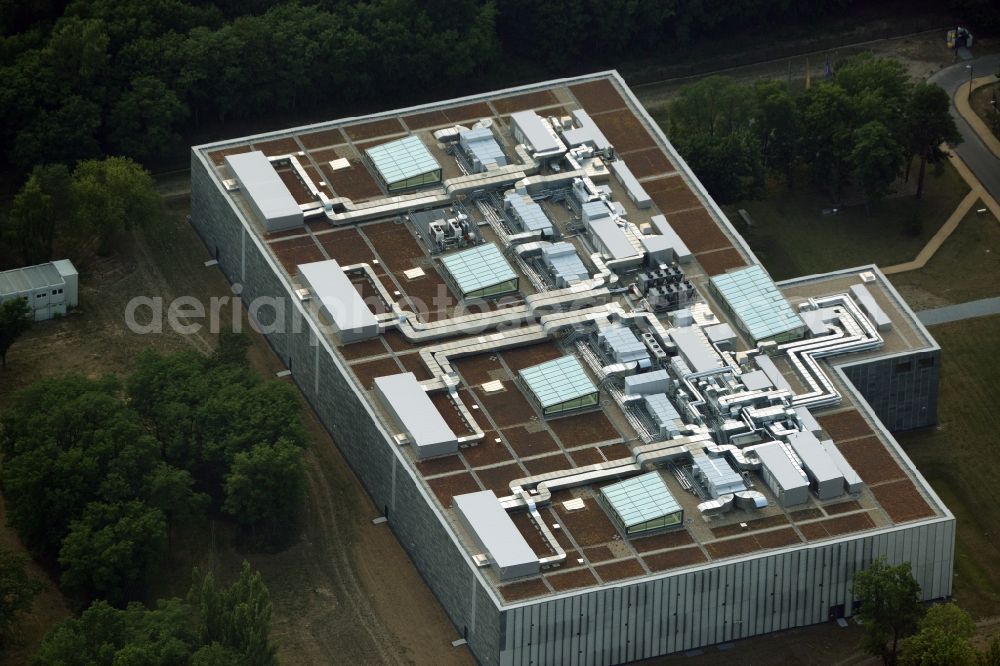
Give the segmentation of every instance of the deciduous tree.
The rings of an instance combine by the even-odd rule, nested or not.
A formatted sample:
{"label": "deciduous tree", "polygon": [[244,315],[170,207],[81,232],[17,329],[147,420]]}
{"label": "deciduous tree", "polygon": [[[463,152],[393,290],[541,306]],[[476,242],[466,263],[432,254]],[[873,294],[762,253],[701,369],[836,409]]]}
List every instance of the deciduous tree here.
{"label": "deciduous tree", "polygon": [[17,339],[30,327],[33,320],[33,316],[31,308],[23,299],[17,298],[0,303],[0,368],[5,369],[7,354],[10,348]]}
{"label": "deciduous tree", "polygon": [[866,209],[870,212],[871,205],[879,202],[888,194],[900,171],[902,160],[902,152],[888,129],[878,121],[873,121],[864,125],[854,132],[854,146],[851,152],[850,159],[855,175],[865,194],[866,200]]}
{"label": "deciduous tree", "polygon": [[28,557],[0,546],[0,651],[11,644],[17,635],[16,629],[23,616],[30,613],[35,599],[44,587],[41,581],[30,576],[27,569]]}
{"label": "deciduous tree", "polygon": [[936,162],[945,157],[940,148],[943,143],[954,145],[961,142],[962,138],[950,113],[950,101],[946,92],[937,85],[922,83],[914,87],[907,109],[906,118],[908,148],[911,155],[916,155],[920,161],[916,193],[916,198],[922,197],[927,162]]}
{"label": "deciduous tree", "polygon": [[967,666],[976,662],[978,654],[969,640],[975,632],[975,625],[968,613],[953,603],[933,605],[920,621],[917,633],[901,641],[899,648],[900,655],[899,662],[904,666]]}
{"label": "deciduous tree", "polygon": [[909,561],[891,567],[881,558],[874,561],[867,570],[859,571],[855,576],[852,588],[853,595],[860,601],[859,617],[864,625],[866,649],[872,654],[881,658],[886,666],[895,666],[900,641],[916,630],[923,611],[920,602],[920,586],[912,575]]}

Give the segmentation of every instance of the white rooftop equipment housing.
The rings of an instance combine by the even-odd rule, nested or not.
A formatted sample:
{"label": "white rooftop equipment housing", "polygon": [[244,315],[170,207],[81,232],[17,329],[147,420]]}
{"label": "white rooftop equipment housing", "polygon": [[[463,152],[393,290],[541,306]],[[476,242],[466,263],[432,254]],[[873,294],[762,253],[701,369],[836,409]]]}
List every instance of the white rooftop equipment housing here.
{"label": "white rooftop equipment housing", "polygon": [[521,111],[511,114],[512,133],[516,141],[527,146],[535,158],[542,159],[563,155],[566,151],[566,146],[554,131],[550,124],[533,111]]}
{"label": "white rooftop equipment housing", "polygon": [[618,180],[625,189],[629,196],[638,208],[643,209],[651,207],[652,203],[652,199],[633,174],[625,162],[621,160],[616,160],[610,164],[611,169]]}
{"label": "white rooftop equipment housing", "polygon": [[507,165],[507,158],[497,141],[490,127],[478,127],[459,133],[459,143],[470,163],[475,174]]}
{"label": "white rooftop equipment housing", "polygon": [[225,161],[255,212],[263,221],[267,232],[279,231],[303,225],[304,221],[303,212],[269,160],[262,151],[253,151],[226,156]]}
{"label": "white rooftop equipment housing", "polygon": [[609,154],[613,147],[602,131],[584,109],[577,109],[572,112],[572,116],[578,127],[566,129],[562,132],[563,138],[570,147],[575,147],[581,145],[588,145],[600,153]]}
{"label": "white rooftop equipment housing", "polygon": [[412,372],[377,377],[374,382],[375,392],[396,421],[402,426],[412,446],[418,460],[439,456],[453,454],[458,451],[458,442],[455,434],[447,424]]}
{"label": "white rooftop equipment housing", "polygon": [[589,272],[572,244],[564,241],[560,241],[542,249],[542,260],[550,271],[555,281],[557,288],[563,288],[590,278]]}
{"label": "white rooftop equipment housing", "polygon": [[668,223],[666,216],[661,214],[653,216],[649,219],[660,235],[662,235],[672,247],[676,260],[680,263],[687,263],[691,260],[692,254],[682,239]]}
{"label": "white rooftop equipment housing", "polygon": [[332,259],[298,266],[301,281],[310,291],[314,301],[319,303],[320,311],[330,319],[342,342],[347,343],[379,336],[378,321],[355,287],[336,261]]}
{"label": "white rooftop equipment housing", "polygon": [[807,502],[809,494],[809,484],[800,469],[791,459],[782,444],[778,442],[771,442],[766,444],[755,447],[754,451],[762,463],[761,472],[763,479],[774,495],[779,504],[783,507],[795,506]]}
{"label": "white rooftop equipment housing", "polygon": [[504,580],[537,574],[541,568],[538,558],[491,490],[454,496],[453,501],[456,513],[466,530],[489,557],[490,564],[500,579]]}

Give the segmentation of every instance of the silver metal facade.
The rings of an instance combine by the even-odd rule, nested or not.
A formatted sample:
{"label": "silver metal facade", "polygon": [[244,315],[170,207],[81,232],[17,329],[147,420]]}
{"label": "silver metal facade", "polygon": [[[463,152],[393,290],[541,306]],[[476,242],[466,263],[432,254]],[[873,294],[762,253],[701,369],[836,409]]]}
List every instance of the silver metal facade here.
{"label": "silver metal facade", "polygon": [[925,601],[950,595],[955,522],[949,518],[910,527],[902,527],[875,534],[798,547],[755,557],[745,556],[630,584],[610,585],[588,593],[570,595],[506,610],[501,619],[501,666],[525,666],[541,664],[573,666],[609,666],[816,623],[853,614],[850,587],[855,572],[867,568],[876,557],[883,554],[890,564],[911,561]]}

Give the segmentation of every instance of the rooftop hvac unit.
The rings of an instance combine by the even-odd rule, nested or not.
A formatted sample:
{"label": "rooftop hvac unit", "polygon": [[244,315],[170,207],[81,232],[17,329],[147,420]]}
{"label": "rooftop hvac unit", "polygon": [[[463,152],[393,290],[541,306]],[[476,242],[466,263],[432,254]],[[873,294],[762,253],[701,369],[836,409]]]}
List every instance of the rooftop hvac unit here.
{"label": "rooftop hvac unit", "polygon": [[236,179],[226,179],[222,181],[224,186],[227,191],[235,191],[239,189],[238,183]]}
{"label": "rooftop hvac unit", "polygon": [[296,296],[302,303],[311,299],[311,294],[309,290],[305,288],[295,289]]}

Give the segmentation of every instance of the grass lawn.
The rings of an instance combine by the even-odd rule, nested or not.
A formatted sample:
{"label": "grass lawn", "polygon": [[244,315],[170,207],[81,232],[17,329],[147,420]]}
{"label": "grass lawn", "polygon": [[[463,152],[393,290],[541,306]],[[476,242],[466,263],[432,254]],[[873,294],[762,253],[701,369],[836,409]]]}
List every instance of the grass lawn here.
{"label": "grass lawn", "polygon": [[1000,295],[1000,223],[988,210],[982,213],[975,212],[983,206],[977,203],[963,219],[957,228],[922,269],[897,274],[890,276],[892,282],[915,310],[992,297]]}
{"label": "grass lawn", "polygon": [[[919,201],[908,195],[884,201],[867,216],[863,205],[844,208],[836,215],[823,215],[822,209],[828,205],[826,196],[807,184],[803,178],[796,190],[790,190],[782,183],[772,183],[765,200],[739,203],[728,207],[726,211],[774,279],[779,280],[866,264],[891,265],[911,260],[940,227],[970,189],[950,164],[945,163],[939,169],[929,168],[925,183],[924,199]],[[741,208],[748,211],[755,225],[748,229],[736,211]],[[913,219],[921,220],[919,233],[913,233]]]}
{"label": "grass lawn", "polygon": [[1000,372],[1000,315],[935,326],[929,330],[943,348],[940,384],[939,425],[933,428],[897,435],[898,440],[957,519],[954,597],[960,605],[977,617],[996,615],[1000,602],[1000,543],[1000,505],[996,500],[996,481],[1000,474],[1000,459],[996,455],[996,434],[1000,428],[1000,413],[995,407],[995,381]]}
{"label": "grass lawn", "polygon": [[991,101],[997,98],[1000,103],[1000,81],[989,85],[985,85],[974,90],[972,94],[971,105],[975,113],[980,116],[986,125],[996,136],[1000,137],[1000,104],[996,108]]}

